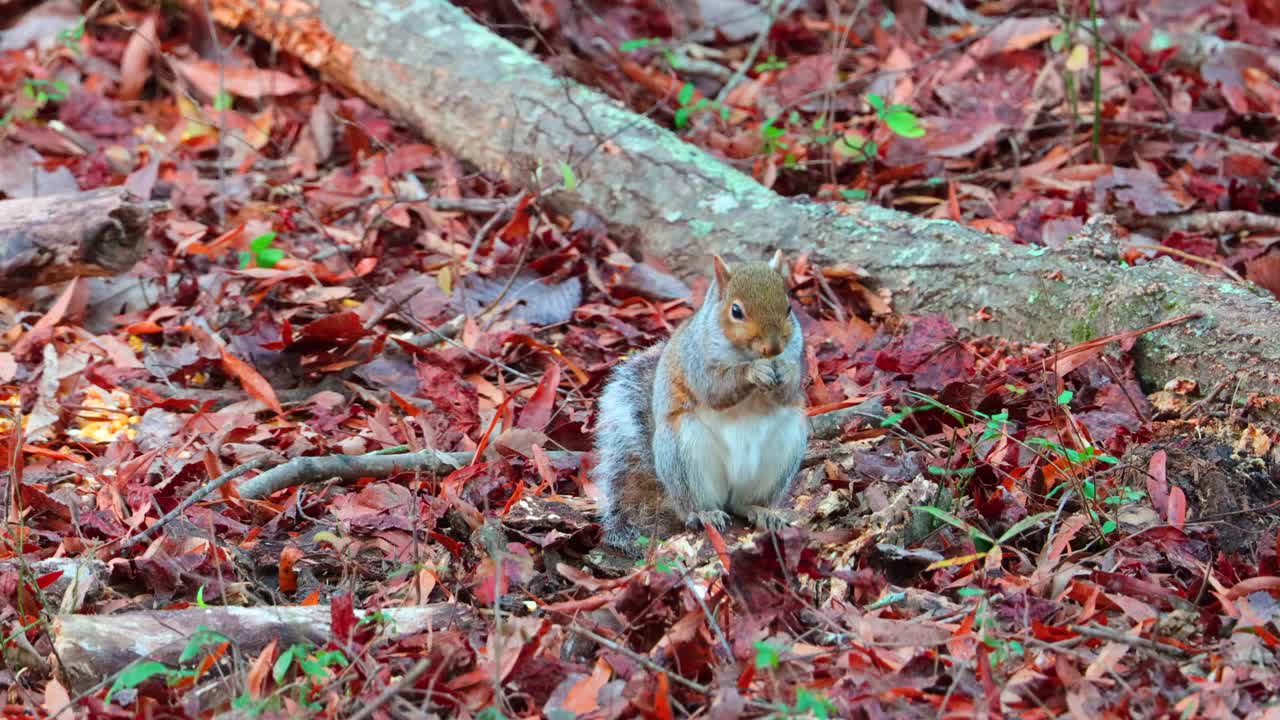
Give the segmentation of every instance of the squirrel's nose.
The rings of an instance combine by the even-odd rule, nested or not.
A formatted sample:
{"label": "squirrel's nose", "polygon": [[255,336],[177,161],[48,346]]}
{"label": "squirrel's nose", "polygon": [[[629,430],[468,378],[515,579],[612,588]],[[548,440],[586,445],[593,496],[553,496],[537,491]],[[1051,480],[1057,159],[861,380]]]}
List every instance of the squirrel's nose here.
{"label": "squirrel's nose", "polygon": [[781,344],[776,341],[767,341],[761,345],[760,350],[761,355],[768,357],[773,357],[777,355],[781,352]]}

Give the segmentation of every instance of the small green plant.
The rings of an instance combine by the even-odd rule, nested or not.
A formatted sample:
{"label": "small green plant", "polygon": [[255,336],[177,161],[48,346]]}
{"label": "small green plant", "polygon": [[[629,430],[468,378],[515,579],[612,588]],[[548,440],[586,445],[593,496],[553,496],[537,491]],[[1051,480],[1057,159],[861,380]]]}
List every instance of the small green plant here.
{"label": "small green plant", "polygon": [[66,82],[62,80],[47,80],[35,78],[26,78],[23,82],[23,93],[32,101],[19,108],[11,108],[0,119],[0,127],[4,127],[15,118],[26,120],[32,119],[48,104],[66,99],[69,94],[69,88]]}
{"label": "small green plant", "polygon": [[248,267],[251,263],[261,268],[273,268],[284,256],[284,251],[271,245],[277,237],[277,233],[270,231],[256,237],[251,241],[249,250],[240,252],[240,268]]}
{"label": "small green plant", "polygon": [[765,61],[756,64],[754,68],[755,72],[760,73],[768,71],[779,70],[785,69],[789,64],[785,61],[779,60],[776,56],[771,54]]}
{"label": "small green plant", "polygon": [[62,44],[78,56],[83,54],[80,45],[85,33],[86,25],[86,18],[82,15],[78,19],[75,25],[69,28],[66,28],[58,32],[57,37]]}
{"label": "small green plant", "polygon": [[791,716],[811,716],[823,720],[828,720],[836,711],[835,705],[825,697],[802,687],[797,687],[795,705],[787,708],[786,715]]}
{"label": "small green plant", "polygon": [[758,669],[771,669],[779,667],[780,657],[779,649],[775,646],[763,640],[755,641],[753,646],[756,652],[755,659],[755,667]]}
{"label": "small green plant", "polygon": [[876,111],[878,118],[894,133],[907,138],[916,138],[924,136],[926,132],[924,128],[920,126],[919,120],[907,105],[897,104],[886,106],[885,101],[878,94],[867,94],[866,99]]}
{"label": "small green plant", "polygon": [[679,107],[675,111],[673,121],[676,128],[681,129],[687,126],[693,113],[706,109],[711,109],[717,111],[723,119],[728,119],[730,113],[727,107],[715,100],[704,97],[693,100],[696,91],[692,83],[686,83],[682,87],[677,97]]}
{"label": "small green plant", "polygon": [[107,702],[119,691],[138,687],[149,680],[160,676],[164,677],[167,685],[171,687],[185,679],[194,676],[195,670],[183,670],[170,668],[164,664],[157,661],[140,661],[126,667],[116,678],[110,687],[106,696]]}
{"label": "small green plant", "polygon": [[998,538],[993,538],[988,534],[973,525],[962,520],[952,514],[934,506],[916,506],[912,509],[926,513],[936,519],[966,532],[973,541],[979,552],[986,552],[1011,540],[1043,520],[1053,516],[1052,512],[1044,512],[1027,516],[1012,525]]}
{"label": "small green plant", "polygon": [[337,650],[315,652],[313,646],[305,643],[296,643],[280,654],[273,666],[272,675],[277,683],[282,684],[287,677],[290,669],[296,666],[303,675],[315,682],[321,682],[329,680],[332,674],[331,669],[337,666],[345,667],[349,664],[344,654]]}

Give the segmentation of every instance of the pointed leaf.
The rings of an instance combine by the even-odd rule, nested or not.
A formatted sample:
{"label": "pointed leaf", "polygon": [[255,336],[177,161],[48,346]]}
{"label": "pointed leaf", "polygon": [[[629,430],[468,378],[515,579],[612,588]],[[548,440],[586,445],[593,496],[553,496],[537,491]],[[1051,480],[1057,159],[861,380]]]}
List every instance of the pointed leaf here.
{"label": "pointed leaf", "polygon": [[249,395],[261,401],[278,414],[283,414],[283,409],[273,389],[267,380],[251,366],[232,354],[224,347],[222,351],[222,362],[224,370],[230,375],[236,378]]}
{"label": "pointed leaf", "polygon": [[998,539],[997,544],[1002,544],[1047,518],[1052,516],[1053,512],[1044,512],[1026,517],[1016,523],[1006,530]]}

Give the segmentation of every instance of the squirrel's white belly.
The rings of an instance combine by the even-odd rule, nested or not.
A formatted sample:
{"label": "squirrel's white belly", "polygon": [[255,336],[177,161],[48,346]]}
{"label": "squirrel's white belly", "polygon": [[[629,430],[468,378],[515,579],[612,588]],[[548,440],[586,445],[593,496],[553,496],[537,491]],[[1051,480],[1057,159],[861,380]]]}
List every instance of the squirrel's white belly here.
{"label": "squirrel's white belly", "polygon": [[732,500],[734,505],[766,504],[798,457],[803,454],[807,443],[807,420],[802,409],[759,404],[749,401],[724,411],[701,408],[696,414],[700,428],[685,438],[693,446],[685,448],[694,470],[709,481],[701,484],[707,496],[699,498],[705,507],[724,508]]}

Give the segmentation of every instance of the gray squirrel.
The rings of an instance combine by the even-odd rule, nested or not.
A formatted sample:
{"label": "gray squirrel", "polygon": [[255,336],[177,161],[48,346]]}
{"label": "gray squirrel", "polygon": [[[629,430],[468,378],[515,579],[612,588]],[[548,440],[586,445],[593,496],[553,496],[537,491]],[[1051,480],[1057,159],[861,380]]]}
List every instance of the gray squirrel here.
{"label": "gray squirrel", "polygon": [[627,359],[614,370],[598,401],[593,481],[603,494],[601,511],[606,543],[631,555],[642,554],[640,536],[659,539],[706,522],[722,530],[733,514],[763,529],[777,529],[787,522],[778,505],[785,499],[807,448],[809,432],[803,387],[804,345],[800,323],[790,308],[780,251],[767,263],[744,264],[732,272],[718,255],[714,260],[715,275],[701,307],[678,327],[671,338]]}

